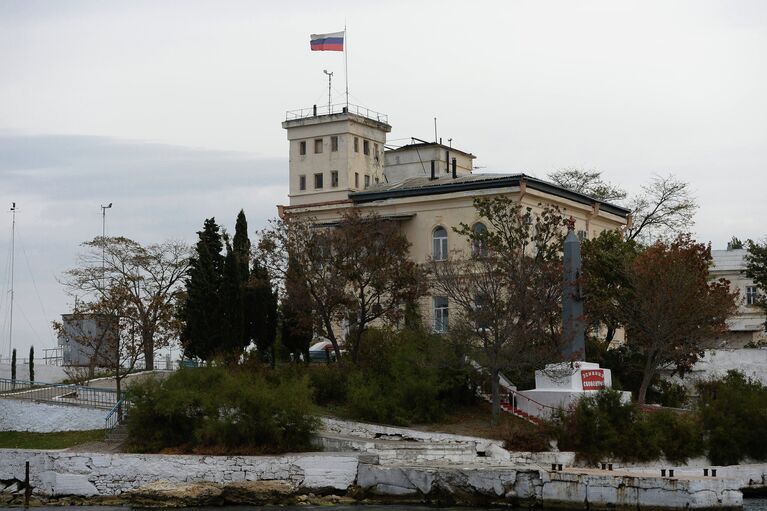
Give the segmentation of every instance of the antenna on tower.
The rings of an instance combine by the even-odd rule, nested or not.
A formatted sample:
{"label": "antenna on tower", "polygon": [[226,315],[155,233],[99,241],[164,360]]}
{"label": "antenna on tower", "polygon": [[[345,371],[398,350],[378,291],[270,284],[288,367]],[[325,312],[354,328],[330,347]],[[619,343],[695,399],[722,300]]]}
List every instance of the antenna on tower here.
{"label": "antenna on tower", "polygon": [[323,71],[328,77],[328,114],[331,114],[331,88],[333,72],[328,72],[325,68]]}

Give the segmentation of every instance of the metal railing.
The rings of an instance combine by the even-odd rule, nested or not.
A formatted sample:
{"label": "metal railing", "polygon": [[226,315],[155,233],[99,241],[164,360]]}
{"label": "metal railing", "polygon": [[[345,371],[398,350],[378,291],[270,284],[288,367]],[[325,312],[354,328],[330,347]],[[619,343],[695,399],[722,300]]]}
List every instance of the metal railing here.
{"label": "metal railing", "polygon": [[128,413],[131,407],[131,402],[124,399],[122,399],[113,406],[105,418],[105,434],[107,438],[120,424],[124,424],[127,418]]}
{"label": "metal railing", "polygon": [[37,382],[0,378],[0,397],[52,403],[103,409],[111,409],[117,402],[117,394],[115,390],[95,387],[87,387],[78,385]]}
{"label": "metal railing", "polygon": [[357,105],[341,103],[342,104],[322,105],[315,105],[312,107],[299,109],[286,112],[286,121],[302,119],[322,115],[328,115],[346,113],[350,113],[388,124],[388,115]]}

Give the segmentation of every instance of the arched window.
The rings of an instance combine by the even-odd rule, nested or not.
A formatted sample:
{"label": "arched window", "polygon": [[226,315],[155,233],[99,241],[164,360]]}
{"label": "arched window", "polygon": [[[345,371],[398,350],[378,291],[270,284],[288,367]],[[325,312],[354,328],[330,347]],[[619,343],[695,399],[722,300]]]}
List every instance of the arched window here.
{"label": "arched window", "polygon": [[472,256],[477,257],[486,257],[488,253],[486,235],[487,237],[487,228],[483,223],[479,222],[472,227],[473,234],[472,243]]}
{"label": "arched window", "polygon": [[447,259],[448,252],[448,235],[446,229],[440,226],[433,230],[433,252],[432,256],[435,261],[443,261]]}

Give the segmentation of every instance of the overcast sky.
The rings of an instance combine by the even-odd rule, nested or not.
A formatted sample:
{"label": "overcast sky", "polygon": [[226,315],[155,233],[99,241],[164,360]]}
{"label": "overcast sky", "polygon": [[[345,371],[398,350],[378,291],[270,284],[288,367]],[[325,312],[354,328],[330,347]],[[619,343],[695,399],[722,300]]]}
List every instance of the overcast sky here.
{"label": "overcast sky", "polygon": [[767,235],[767,64],[767,1],[490,1],[379,2],[127,0],[123,1],[0,0],[0,207],[0,355],[8,356],[7,285],[12,200],[18,203],[14,343],[24,357],[31,343],[40,351],[56,344],[49,324],[69,303],[55,277],[73,263],[79,243],[101,233],[101,204],[115,203],[107,215],[107,232],[148,242],[171,238],[193,240],[205,217],[214,216],[231,230],[237,210],[244,207],[253,232],[275,214],[275,204],[287,202],[287,143],[280,125],[286,111],[327,101],[326,69],[334,72],[334,101],[342,101],[343,53],[309,51],[308,34],[348,29],[350,101],[390,115],[391,141],[408,137],[433,138],[433,118],[438,117],[439,136],[476,155],[483,172],[524,172],[541,177],[564,166],[602,170],[608,179],[634,192],[654,174],[672,173],[691,184],[701,206],[691,231],[720,249],[731,236],[761,238]]}

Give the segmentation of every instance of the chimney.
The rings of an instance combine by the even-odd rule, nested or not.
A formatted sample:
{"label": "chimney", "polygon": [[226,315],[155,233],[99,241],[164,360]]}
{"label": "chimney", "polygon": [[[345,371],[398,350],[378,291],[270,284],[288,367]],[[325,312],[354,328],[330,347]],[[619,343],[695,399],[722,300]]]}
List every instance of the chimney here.
{"label": "chimney", "polygon": [[454,156],[454,158],[452,158],[452,177],[454,180],[457,176],[457,160]]}
{"label": "chimney", "polygon": [[435,172],[435,160],[431,160],[431,172],[430,179],[432,180],[436,179]]}
{"label": "chimney", "polygon": [[446,163],[445,172],[448,173],[450,172],[450,152],[451,151],[447,150],[445,152],[446,159]]}

